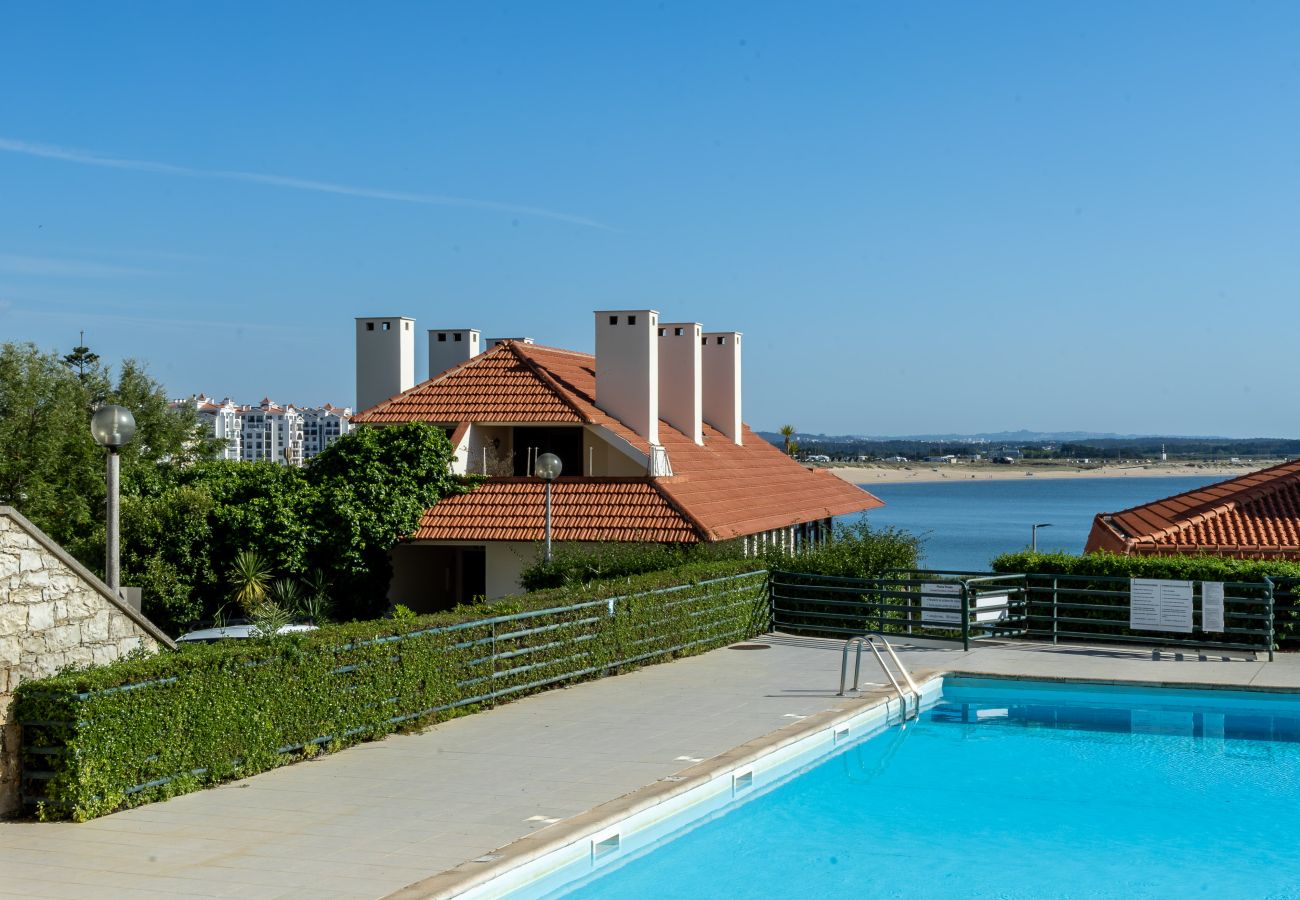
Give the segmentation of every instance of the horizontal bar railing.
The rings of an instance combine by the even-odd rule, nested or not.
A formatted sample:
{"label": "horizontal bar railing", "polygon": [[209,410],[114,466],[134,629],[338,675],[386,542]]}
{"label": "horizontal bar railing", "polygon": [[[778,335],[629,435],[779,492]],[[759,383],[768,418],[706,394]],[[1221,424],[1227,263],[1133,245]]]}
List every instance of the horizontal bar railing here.
{"label": "horizontal bar railing", "polygon": [[861,633],[866,628],[949,640],[960,639],[965,646],[984,637],[1123,642],[1267,652],[1272,660],[1279,599],[1284,599],[1289,616],[1300,615],[1297,593],[1300,579],[1223,582],[1223,629],[1204,632],[1203,582],[1194,582],[1191,612],[1201,630],[1131,628],[1132,579],[1126,576],[1059,575],[907,569],[895,569],[871,579],[777,571],[770,574],[769,589],[775,628],[838,635]]}
{"label": "horizontal bar railing", "polygon": [[[468,652],[462,664],[465,677],[456,683],[458,689],[483,685],[473,695],[425,709],[398,712],[386,720],[390,726],[471,705],[490,704],[497,700],[711,644],[747,638],[769,626],[765,569],[683,585],[490,617],[341,645],[334,650],[343,658],[357,648],[444,636],[461,638],[447,645],[448,652]],[[629,607],[651,600],[664,615],[626,627],[623,620]],[[29,790],[52,775],[45,771],[28,769],[23,775],[23,801],[31,804],[44,800]],[[339,665],[332,670],[338,677],[350,676],[368,666],[394,663],[399,655]],[[159,774],[127,789],[127,794],[167,784],[181,775]],[[112,688],[104,692],[175,685],[179,678],[170,678]],[[25,746],[21,752],[39,756],[58,755],[59,749]],[[325,734],[304,743],[324,745],[338,736]],[[684,628],[672,633],[661,627],[685,619]],[[29,722],[31,726],[67,726],[65,722]],[[747,608],[754,612],[747,624],[737,613]],[[558,656],[535,661],[529,658],[545,651]],[[354,736],[370,727],[348,729],[342,736]],[[398,697],[381,700],[384,705],[398,703]],[[281,752],[292,752],[305,744],[294,744]],[[84,703],[92,692],[76,695]]]}

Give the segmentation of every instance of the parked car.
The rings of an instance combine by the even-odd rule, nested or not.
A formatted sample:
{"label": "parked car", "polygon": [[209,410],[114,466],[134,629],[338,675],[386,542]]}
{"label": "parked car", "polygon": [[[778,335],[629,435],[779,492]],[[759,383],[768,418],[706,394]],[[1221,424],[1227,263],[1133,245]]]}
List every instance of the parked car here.
{"label": "parked car", "polygon": [[[222,640],[245,639],[260,636],[257,627],[251,623],[239,623],[195,630],[182,635],[176,639],[178,644],[185,643],[214,643]],[[309,624],[287,624],[277,629],[277,635],[308,632],[317,630],[317,626]]]}

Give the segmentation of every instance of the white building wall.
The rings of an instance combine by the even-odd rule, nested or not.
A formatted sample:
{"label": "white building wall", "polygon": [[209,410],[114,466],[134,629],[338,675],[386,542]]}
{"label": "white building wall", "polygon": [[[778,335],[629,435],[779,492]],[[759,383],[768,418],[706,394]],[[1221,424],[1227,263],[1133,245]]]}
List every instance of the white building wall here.
{"label": "white building wall", "polygon": [[702,428],[701,325],[693,322],[683,323],[660,323],[658,330],[658,401],[660,418],[672,425],[697,444],[703,444]]}
{"label": "white building wall", "polygon": [[738,332],[711,332],[701,335],[703,399],[702,408],[703,419],[737,444],[742,444],[742,365],[741,346],[742,334]]}
{"label": "white building wall", "polygon": [[361,317],[356,319],[356,409],[365,410],[414,386],[414,319],[403,317],[381,317]]}
{"label": "white building wall", "polygon": [[658,311],[643,309],[639,310],[604,310],[595,312],[596,405],[653,444],[658,444],[659,394],[658,351],[657,341]]}
{"label": "white building wall", "polygon": [[428,377],[432,378],[459,364],[481,353],[480,331],[473,329],[429,329],[428,334]]}

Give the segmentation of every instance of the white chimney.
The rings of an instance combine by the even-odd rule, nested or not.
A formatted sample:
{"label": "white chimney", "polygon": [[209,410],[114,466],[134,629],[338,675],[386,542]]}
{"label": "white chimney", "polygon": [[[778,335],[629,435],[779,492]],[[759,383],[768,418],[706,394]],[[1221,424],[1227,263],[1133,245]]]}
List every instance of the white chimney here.
{"label": "white chimney", "polygon": [[658,369],[659,413],[661,418],[676,428],[697,444],[703,444],[702,423],[701,331],[703,327],[698,323],[660,323],[658,327]]}
{"label": "white chimney", "polygon": [[414,386],[414,319],[403,317],[365,317],[356,319],[356,407],[360,412]]}
{"label": "white chimney", "polygon": [[659,394],[658,348],[657,343],[658,311],[644,310],[604,310],[595,312],[596,404],[600,408],[629,427],[652,444],[658,444]]}
{"label": "white chimney", "polygon": [[432,378],[459,364],[464,362],[480,353],[480,331],[475,329],[429,329],[428,334],[428,376]]}
{"label": "white chimney", "polygon": [[702,414],[704,420],[737,444],[742,444],[742,387],[741,332],[710,332],[702,334],[700,346],[702,359],[703,403]]}

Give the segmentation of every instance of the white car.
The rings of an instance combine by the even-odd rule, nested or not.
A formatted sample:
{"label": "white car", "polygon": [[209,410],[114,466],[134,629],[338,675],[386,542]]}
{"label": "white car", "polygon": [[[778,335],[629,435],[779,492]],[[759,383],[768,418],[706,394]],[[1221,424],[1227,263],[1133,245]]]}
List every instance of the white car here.
{"label": "white car", "polygon": [[[177,638],[177,643],[213,643],[223,640],[252,638],[259,636],[258,628],[250,622],[202,629],[187,633]],[[276,630],[278,635],[316,631],[318,626],[306,624],[287,624]]]}

